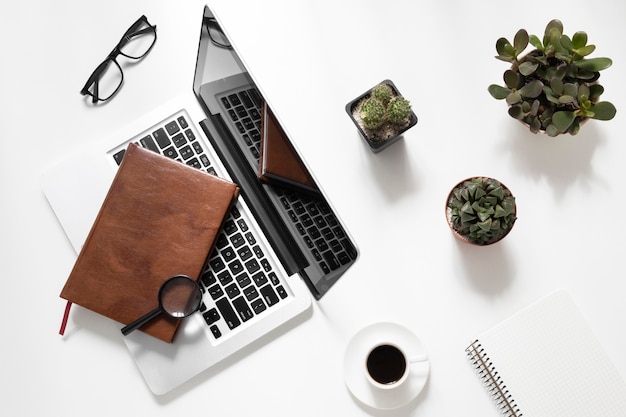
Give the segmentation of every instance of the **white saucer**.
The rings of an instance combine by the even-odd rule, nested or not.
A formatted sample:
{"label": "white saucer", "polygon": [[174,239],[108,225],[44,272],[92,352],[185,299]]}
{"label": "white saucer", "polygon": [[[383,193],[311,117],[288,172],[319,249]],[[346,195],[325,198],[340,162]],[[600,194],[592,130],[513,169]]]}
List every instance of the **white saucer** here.
{"label": "white saucer", "polygon": [[344,375],[346,384],[353,395],[365,405],[378,409],[391,409],[398,408],[409,403],[422,391],[428,378],[429,370],[429,359],[410,364],[410,373],[406,382],[397,388],[383,390],[372,386],[368,381],[365,372],[365,364],[367,355],[372,348],[382,341],[390,342],[402,348],[409,357],[427,356],[427,352],[419,339],[409,330],[398,324],[386,322],[382,322],[369,325],[362,329],[353,336],[346,349],[344,361]]}

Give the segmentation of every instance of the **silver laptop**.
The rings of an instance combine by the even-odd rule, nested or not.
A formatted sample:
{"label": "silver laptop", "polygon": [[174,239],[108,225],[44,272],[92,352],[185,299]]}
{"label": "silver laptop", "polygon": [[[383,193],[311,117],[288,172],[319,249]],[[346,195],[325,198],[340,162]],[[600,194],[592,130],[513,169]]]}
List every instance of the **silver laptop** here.
{"label": "silver laptop", "polygon": [[199,279],[203,292],[203,302],[199,312],[184,320],[172,344],[165,343],[141,332],[130,333],[124,340],[150,390],[157,395],[165,394],[216,364],[236,360],[237,356],[282,333],[306,319],[312,298],[320,299],[357,259],[358,252],[351,238],[323,194],[312,195],[259,182],[257,178],[262,92],[242,63],[209,7],[205,7],[202,18],[198,57],[192,91],[159,106],[143,117],[105,137],[96,140],[44,172],[42,180],[44,192],[75,251],[79,252],[102,203],[127,146],[132,142],[207,172],[236,182],[241,187],[241,194],[219,235],[215,250],[208,255],[206,267]]}

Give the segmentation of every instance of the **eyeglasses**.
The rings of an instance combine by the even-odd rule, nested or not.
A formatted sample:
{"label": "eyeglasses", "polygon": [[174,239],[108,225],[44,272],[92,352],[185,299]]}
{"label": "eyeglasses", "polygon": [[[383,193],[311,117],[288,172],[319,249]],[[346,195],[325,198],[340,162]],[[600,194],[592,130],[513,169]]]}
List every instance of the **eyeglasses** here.
{"label": "eyeglasses", "polygon": [[205,18],[205,23],[209,37],[212,43],[216,46],[227,49],[232,49],[232,47],[218,23],[216,19],[212,17]]}
{"label": "eyeglasses", "polygon": [[134,60],[139,60],[146,56],[156,42],[156,25],[151,25],[145,16],[141,16],[124,34],[118,43],[112,51],[90,76],[81,91],[81,95],[88,95],[92,97],[92,103],[108,100],[116,94],[122,86],[124,78],[122,68],[116,58],[121,55]]}

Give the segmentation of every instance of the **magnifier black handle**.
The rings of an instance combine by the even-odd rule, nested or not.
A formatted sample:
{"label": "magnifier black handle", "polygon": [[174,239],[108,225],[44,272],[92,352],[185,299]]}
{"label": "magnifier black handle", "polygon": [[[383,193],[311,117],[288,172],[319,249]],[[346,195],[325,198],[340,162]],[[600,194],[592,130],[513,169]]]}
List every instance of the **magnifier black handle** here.
{"label": "magnifier black handle", "polygon": [[125,336],[140,327],[160,314],[162,311],[159,306],[145,315],[130,323],[121,329],[122,334]]}

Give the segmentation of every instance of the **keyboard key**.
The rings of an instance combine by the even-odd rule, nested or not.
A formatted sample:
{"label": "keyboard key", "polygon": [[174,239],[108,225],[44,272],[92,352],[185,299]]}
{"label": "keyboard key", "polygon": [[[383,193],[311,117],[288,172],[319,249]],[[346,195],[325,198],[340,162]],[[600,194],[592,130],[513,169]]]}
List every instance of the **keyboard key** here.
{"label": "keyboard key", "polygon": [[283,286],[278,286],[276,289],[277,292],[281,299],[285,299],[288,295],[286,291]]}
{"label": "keyboard key", "polygon": [[279,302],[279,299],[271,285],[269,284],[260,289],[260,291],[264,299],[268,306],[270,306],[270,307]]}
{"label": "keyboard key", "polygon": [[236,94],[232,94],[228,96],[229,103],[230,102],[233,106],[237,106],[241,104],[241,102],[239,98]]}
{"label": "keyboard key", "polygon": [[230,270],[224,270],[218,274],[217,278],[222,286],[226,286],[227,285],[234,280],[233,279],[233,278],[229,271]]}
{"label": "keyboard key", "polygon": [[181,133],[174,135],[172,138],[174,145],[178,148],[179,148],[185,144],[187,143],[187,141],[185,137],[182,133]]}
{"label": "keyboard key", "polygon": [[215,300],[223,296],[224,294],[222,287],[218,284],[214,285],[208,289],[208,291],[212,299]]}
{"label": "keyboard key", "polygon": [[260,108],[261,106],[261,98],[259,94],[256,90],[257,89],[249,89],[247,91],[250,97],[253,101],[255,103],[256,107]]}
{"label": "keyboard key", "polygon": [[217,282],[216,278],[212,271],[208,270],[205,270],[200,279],[204,286],[208,288]]}
{"label": "keyboard key", "polygon": [[259,272],[253,275],[252,274],[252,278],[255,283],[257,287],[261,287],[267,283],[269,281],[263,272]]}
{"label": "keyboard key", "polygon": [[239,275],[238,275],[235,279],[241,288],[245,288],[249,286],[252,282],[250,276],[247,274],[243,273]]}
{"label": "keyboard key", "polygon": [[244,294],[248,301],[251,301],[259,297],[259,294],[256,288],[252,285],[251,285],[243,289]]}
{"label": "keyboard key", "polygon": [[259,264],[256,259],[253,258],[246,262],[245,264],[247,271],[251,274],[253,274],[260,270],[261,268]]}
{"label": "keyboard key", "polygon": [[213,335],[216,339],[220,338],[222,334],[221,333],[219,329],[216,325],[214,325],[210,327],[210,329]]}
{"label": "keyboard key", "polygon": [[241,322],[229,302],[226,298],[222,298],[216,301],[216,305],[218,309],[225,321],[227,325],[231,330],[235,328],[241,324]]}
{"label": "keyboard key", "polygon": [[181,149],[180,150],[180,154],[183,159],[186,160],[187,160],[195,155],[191,147],[190,146],[186,146]]}
{"label": "keyboard key", "polygon": [[238,248],[244,244],[245,244],[245,240],[243,236],[239,233],[237,233],[230,238],[231,242],[235,248]]}
{"label": "keyboard key", "polygon": [[182,128],[185,129],[188,127],[188,124],[184,116],[179,116],[177,120]]}
{"label": "keyboard key", "polygon": [[159,152],[159,149],[150,135],[147,135],[139,141],[141,146],[150,150],[154,152]]}
{"label": "keyboard key", "polygon": [[178,153],[177,152],[173,146],[170,146],[170,147],[164,150],[163,153],[166,156],[172,159],[174,159],[178,157]]}
{"label": "keyboard key", "polygon": [[239,295],[241,292],[239,288],[236,283],[232,283],[225,288],[225,291],[228,297],[231,299]]}
{"label": "keyboard key", "polygon": [[187,137],[189,141],[194,141],[196,139],[195,135],[192,130],[188,129],[186,131],[185,129],[185,134]]}
{"label": "keyboard key", "polygon": [[246,108],[250,108],[254,106],[254,104],[251,99],[248,93],[249,92],[243,91],[239,93],[239,96],[242,102]]}
{"label": "keyboard key", "polygon": [[121,164],[123,157],[125,153],[125,149],[123,149],[113,155],[113,157],[115,161],[118,166]]}
{"label": "keyboard key", "polygon": [[208,311],[204,313],[203,312],[203,317],[207,323],[209,325],[210,325],[216,322],[221,318],[216,308],[213,308]]}
{"label": "keyboard key", "polygon": [[261,298],[258,298],[250,303],[253,310],[256,314],[259,314],[265,310],[266,310],[266,306],[264,302]]}
{"label": "keyboard key", "polygon": [[225,268],[225,264],[223,260],[219,258],[213,258],[209,263],[210,267],[212,268],[213,272],[218,272]]}
{"label": "keyboard key", "polygon": [[330,268],[331,270],[335,270],[339,268],[341,266],[339,262],[335,256],[332,252],[332,251],[329,250],[325,252],[322,255],[327,264]]}
{"label": "keyboard key", "polygon": [[167,147],[171,142],[169,137],[163,128],[160,128],[153,132],[153,136],[160,148],[163,149]]}
{"label": "keyboard key", "polygon": [[165,127],[166,130],[171,137],[173,135],[180,131],[180,128],[178,124],[176,121],[172,121],[172,122],[166,124]]}
{"label": "keyboard key", "polygon": [[236,259],[232,262],[228,264],[228,266],[233,275],[237,275],[242,272],[243,272],[243,266],[240,261]]}
{"label": "keyboard key", "polygon": [[242,321],[245,322],[251,319],[254,315],[252,311],[243,297],[240,297],[233,300],[233,305],[239,316]]}

